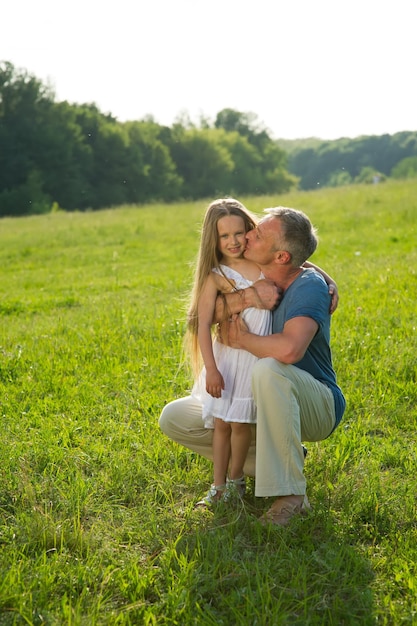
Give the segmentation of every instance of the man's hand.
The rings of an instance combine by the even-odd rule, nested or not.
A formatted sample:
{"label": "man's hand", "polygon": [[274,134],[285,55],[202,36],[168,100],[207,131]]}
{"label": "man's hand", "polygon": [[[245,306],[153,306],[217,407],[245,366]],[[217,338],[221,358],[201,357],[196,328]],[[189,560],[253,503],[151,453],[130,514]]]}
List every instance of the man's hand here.
{"label": "man's hand", "polygon": [[[220,293],[216,299],[215,312],[213,319],[213,323],[221,323],[235,313],[239,313],[248,308],[252,307],[260,309],[271,310],[277,306],[282,296],[282,290],[276,286],[274,282],[268,279],[260,279],[250,287],[230,293]],[[225,335],[223,335],[223,342],[225,342]]]}
{"label": "man's hand", "polygon": [[228,323],[227,328],[227,345],[233,348],[242,348],[240,343],[242,335],[248,332],[248,328],[247,326],[240,316],[235,314]]}
{"label": "man's hand", "polygon": [[333,314],[337,308],[339,300],[339,296],[338,291],[336,284],[332,283],[329,283],[328,287],[328,291],[331,297],[330,312],[330,314]]}
{"label": "man's hand", "polygon": [[276,286],[272,280],[266,279],[260,279],[254,283],[251,287],[244,290],[245,308],[253,307],[261,309],[272,310],[277,307],[282,296],[282,289]]}

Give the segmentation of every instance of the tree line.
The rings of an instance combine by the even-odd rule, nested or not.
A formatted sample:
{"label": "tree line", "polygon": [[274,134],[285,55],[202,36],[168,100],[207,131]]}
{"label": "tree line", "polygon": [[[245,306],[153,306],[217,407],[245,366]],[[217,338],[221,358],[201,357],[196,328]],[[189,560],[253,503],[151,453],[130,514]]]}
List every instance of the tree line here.
{"label": "tree line", "polygon": [[19,215],[49,211],[52,205],[69,211],[93,209],[158,200],[163,201],[255,193],[281,193],[290,189],[297,181],[287,170],[286,155],[252,114],[225,109],[218,114],[213,126],[203,120],[198,127],[185,120],[180,120],[170,127],[160,125],[151,118],[121,123],[112,116],[101,113],[94,104],[73,104],[55,101],[53,90],[25,71],[17,70],[10,62],[2,62],[0,68],[0,215]]}
{"label": "tree line", "polygon": [[379,136],[363,136],[353,139],[343,138],[331,141],[323,141],[315,139],[309,139],[289,141],[279,140],[279,145],[288,153],[288,170],[298,178],[298,185],[300,189],[307,190],[313,189],[319,186],[339,186],[357,183],[369,183],[383,181],[386,177],[401,178],[417,177],[417,132],[406,131],[390,135],[386,134]]}
{"label": "tree line", "polygon": [[413,158],[417,160],[417,133],[401,133],[397,135],[325,142],[306,140],[290,142],[276,141],[255,115],[226,108],[219,112],[213,124],[203,118],[197,126],[184,116],[169,127],[160,125],[151,117],[136,121],[120,122],[111,115],[102,113],[95,104],[74,104],[56,101],[53,89],[25,71],[14,67],[11,62],[0,62],[0,216],[43,213],[58,208],[69,211],[93,209],[154,201],[168,202],[185,199],[211,198],[226,195],[282,194],[294,187],[310,189],[320,185],[350,184],[362,177],[395,175],[395,168],[403,167],[402,175],[416,175]]}

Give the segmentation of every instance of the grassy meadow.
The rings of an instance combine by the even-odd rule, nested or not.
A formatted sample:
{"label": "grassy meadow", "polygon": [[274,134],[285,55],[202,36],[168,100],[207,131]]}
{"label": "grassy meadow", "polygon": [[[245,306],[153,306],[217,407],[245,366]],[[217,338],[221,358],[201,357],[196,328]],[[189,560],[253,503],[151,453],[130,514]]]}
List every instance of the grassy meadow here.
{"label": "grassy meadow", "polygon": [[306,473],[313,513],[283,529],[261,527],[257,520],[270,501],[254,497],[252,483],[241,507],[204,512],[192,509],[212,481],[210,463],[170,441],[159,430],[157,421],[164,403],[186,394],[192,381],[180,365],[185,297],[189,289],[200,224],[207,202],[129,207],[91,213],[60,213],[0,221],[0,625],[179,625],[228,626],[417,624],[416,426],[417,418],[417,181],[291,193],[281,197],[239,198],[258,215],[264,207],[282,204],[305,210],[319,230],[320,246],[312,259],[337,279],[341,300],[332,322],[334,364],[348,404],[343,423],[327,441],[308,445]]}

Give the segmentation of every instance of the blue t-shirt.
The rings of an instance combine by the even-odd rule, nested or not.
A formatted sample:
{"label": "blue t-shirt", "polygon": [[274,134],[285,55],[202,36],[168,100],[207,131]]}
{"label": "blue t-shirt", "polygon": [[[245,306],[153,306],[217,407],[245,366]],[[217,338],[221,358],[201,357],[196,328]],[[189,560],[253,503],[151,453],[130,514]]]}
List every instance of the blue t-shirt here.
{"label": "blue t-shirt", "polygon": [[328,292],[328,287],[321,275],[312,268],[306,268],[293,282],[284,293],[282,300],[273,314],[272,333],[281,333],[285,323],[292,318],[303,316],[312,318],[318,325],[318,330],[307,349],[303,358],[294,365],[308,372],[315,378],[330,388],[334,396],[336,420],[335,428],[340,422],[346,406],[346,402],[341,390],[336,381],[336,376],[332,363],[332,357],[330,347],[330,315],[329,310],[331,298]]}

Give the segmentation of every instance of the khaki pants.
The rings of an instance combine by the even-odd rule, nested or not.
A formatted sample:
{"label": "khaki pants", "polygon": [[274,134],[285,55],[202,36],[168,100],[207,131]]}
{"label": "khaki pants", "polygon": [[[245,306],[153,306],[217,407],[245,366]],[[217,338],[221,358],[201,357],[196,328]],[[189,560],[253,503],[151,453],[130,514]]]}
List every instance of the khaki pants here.
{"label": "khaki pants", "polygon": [[[315,379],[308,373],[292,365],[285,365],[271,358],[264,358],[256,363],[253,373],[253,392],[257,408],[257,425],[253,427],[253,435],[244,470],[248,476],[256,475],[255,496],[305,495],[306,491],[306,483],[303,472],[304,458],[301,441],[323,441],[331,432],[335,423],[335,413],[333,396],[329,388]],[[159,422],[162,431],[173,440],[212,461],[212,431],[204,428],[201,415],[201,405],[189,396],[173,401],[164,407]]]}

